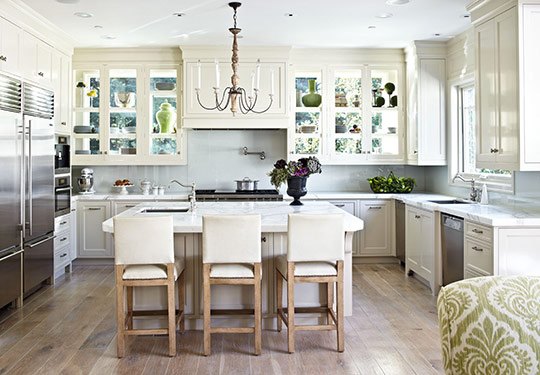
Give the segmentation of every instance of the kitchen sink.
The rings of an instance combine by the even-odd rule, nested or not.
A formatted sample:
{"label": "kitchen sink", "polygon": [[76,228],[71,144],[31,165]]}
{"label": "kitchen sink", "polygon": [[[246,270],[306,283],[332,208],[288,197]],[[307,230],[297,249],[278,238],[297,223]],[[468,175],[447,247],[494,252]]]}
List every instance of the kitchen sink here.
{"label": "kitchen sink", "polygon": [[187,208],[148,208],[141,211],[141,213],[184,213],[189,211],[189,207],[185,207]]}
{"label": "kitchen sink", "polygon": [[473,203],[473,202],[454,199],[452,200],[429,200],[429,202],[443,205],[446,204],[469,204]]}

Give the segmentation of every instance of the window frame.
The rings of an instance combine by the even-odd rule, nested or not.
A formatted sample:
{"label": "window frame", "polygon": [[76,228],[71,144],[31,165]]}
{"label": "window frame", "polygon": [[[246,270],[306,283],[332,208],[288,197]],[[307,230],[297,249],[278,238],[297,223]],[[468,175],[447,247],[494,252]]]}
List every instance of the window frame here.
{"label": "window frame", "polygon": [[[468,74],[458,79],[449,82],[450,98],[449,104],[450,144],[450,161],[448,171],[448,185],[456,187],[470,188],[470,184],[457,180],[453,183],[453,179],[457,174],[466,179],[473,179],[480,184],[486,184],[490,191],[494,191],[514,194],[515,178],[515,174],[512,170],[510,176],[496,175],[492,174],[463,172],[464,147],[462,142],[463,134],[462,89],[473,86],[476,89],[474,74]],[[478,139],[478,129],[475,129],[476,139]]]}

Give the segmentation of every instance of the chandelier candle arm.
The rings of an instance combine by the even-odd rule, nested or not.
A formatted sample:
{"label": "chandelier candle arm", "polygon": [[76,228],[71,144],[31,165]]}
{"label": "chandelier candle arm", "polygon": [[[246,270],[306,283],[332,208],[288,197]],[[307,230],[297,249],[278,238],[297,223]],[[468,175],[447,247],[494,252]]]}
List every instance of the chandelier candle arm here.
{"label": "chandelier candle arm", "polygon": [[200,90],[201,86],[201,62],[202,61],[198,60],[197,67],[198,76],[196,90]]}
{"label": "chandelier candle arm", "polygon": [[215,78],[216,82],[215,84],[215,88],[219,89],[220,85],[220,76],[219,63],[216,58],[215,63]]}

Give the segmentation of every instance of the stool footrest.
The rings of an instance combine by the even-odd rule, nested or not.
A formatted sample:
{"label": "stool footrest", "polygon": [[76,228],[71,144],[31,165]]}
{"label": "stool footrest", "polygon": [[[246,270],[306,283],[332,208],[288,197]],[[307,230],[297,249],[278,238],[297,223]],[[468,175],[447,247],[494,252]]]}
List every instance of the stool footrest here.
{"label": "stool footrest", "polygon": [[297,331],[321,331],[336,330],[336,325],[331,324],[329,325],[295,325],[294,329]]}
{"label": "stool footrest", "polygon": [[254,309],[212,309],[211,311],[211,315],[253,315],[254,313]]}
{"label": "stool footrest", "polygon": [[210,329],[210,333],[236,333],[247,334],[256,332],[254,327],[211,327]]}
{"label": "stool footrest", "polygon": [[125,330],[124,333],[126,335],[165,335],[169,334],[168,329],[135,329],[133,330]]}

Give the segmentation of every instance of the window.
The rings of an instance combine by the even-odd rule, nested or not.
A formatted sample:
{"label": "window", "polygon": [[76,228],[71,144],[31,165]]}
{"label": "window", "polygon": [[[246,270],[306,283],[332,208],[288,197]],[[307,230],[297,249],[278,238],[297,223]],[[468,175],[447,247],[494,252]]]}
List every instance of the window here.
{"label": "window", "polygon": [[452,122],[457,126],[457,158],[455,158],[455,164],[451,171],[451,178],[457,173],[466,178],[473,178],[484,182],[499,190],[513,190],[513,185],[512,172],[508,170],[496,169],[476,168],[476,123],[475,100],[475,88],[473,83],[469,83],[462,85],[454,86],[454,95],[453,106],[457,105],[457,121]]}

